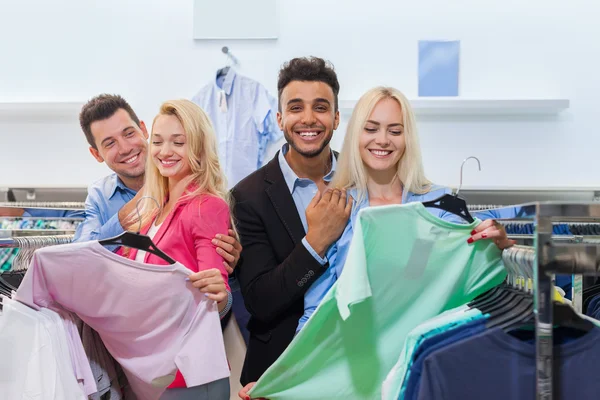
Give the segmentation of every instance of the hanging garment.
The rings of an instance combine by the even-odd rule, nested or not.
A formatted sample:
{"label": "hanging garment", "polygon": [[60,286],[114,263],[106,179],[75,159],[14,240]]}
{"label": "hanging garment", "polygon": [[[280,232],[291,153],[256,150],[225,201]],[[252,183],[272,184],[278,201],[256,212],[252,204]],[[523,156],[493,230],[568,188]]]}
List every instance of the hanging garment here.
{"label": "hanging garment", "polygon": [[216,303],[208,299],[186,280],[189,270],[179,263],[165,266],[142,264],[122,257],[111,252],[96,241],[43,248],[36,252],[26,275],[17,292],[17,300],[36,308],[60,305],[76,314],[99,334],[107,349],[122,367],[135,394],[141,399],[148,400],[158,399],[165,389],[175,379],[175,373],[179,368],[189,386],[196,386],[230,376],[226,358]]}
{"label": "hanging garment", "polygon": [[[86,393],[92,393],[97,392],[97,387],[96,382],[84,349],[72,314],[62,309],[57,309],[56,311],[60,316],[64,330],[67,334],[67,342],[69,349],[69,353],[73,370],[78,381],[82,383]],[[43,308],[42,313],[46,312]]]}
{"label": "hanging garment", "polygon": [[[424,360],[422,375],[417,398],[421,400],[433,400],[446,399],[527,400],[535,398],[536,384],[536,367],[535,344],[533,340],[520,339],[500,329],[493,329],[445,347],[431,354]],[[600,390],[600,382],[595,375],[600,365],[600,329],[596,328],[580,337],[574,338],[566,334],[561,335],[561,330],[555,330],[553,334],[555,338],[554,353],[555,375],[554,396],[559,399],[596,399]],[[529,336],[533,336],[533,332],[529,332]]]}
{"label": "hanging garment", "polygon": [[[355,199],[350,218],[342,234],[334,244],[329,249],[326,254],[326,258],[329,262],[329,266],[326,270],[310,287],[305,294],[304,307],[304,313],[299,321],[296,333],[300,331],[319,305],[325,295],[331,288],[342,272],[354,232],[353,229],[358,214],[362,209],[370,206],[368,192],[361,202],[359,200],[358,191],[354,188],[348,190],[348,195]],[[421,194],[417,194],[403,189],[402,204],[414,202],[424,202],[433,200],[451,192],[449,188],[436,185],[432,185],[428,192]],[[454,214],[438,208],[427,208],[427,211],[439,218],[452,222],[461,223],[465,223],[465,220]],[[285,171],[282,166],[282,172],[286,175]],[[307,205],[311,200],[307,200]],[[325,261],[321,262],[324,266]],[[327,180],[326,176],[323,180]]]}
{"label": "hanging garment", "polygon": [[483,317],[480,311],[476,309],[472,309],[465,305],[445,312],[438,316],[424,322],[416,327],[408,334],[399,358],[397,362],[388,374],[382,386],[382,400],[395,400],[399,397],[401,389],[403,385],[405,376],[412,366],[412,361],[415,351],[424,340],[434,335]]}
{"label": "hanging garment", "polygon": [[73,372],[66,336],[58,316],[52,316],[48,313],[39,313],[11,299],[3,297],[3,312],[0,318],[0,363],[0,400],[32,399],[41,400],[86,400],[87,396],[95,391],[85,393],[77,381]]}
{"label": "hanging garment", "polygon": [[123,379],[122,374],[122,370],[118,364],[114,361],[113,357],[109,354],[100,337],[89,325],[85,324],[79,318],[76,322],[91,369],[96,381],[98,391],[89,397],[92,400],[102,400],[104,395],[111,400],[119,400],[123,399],[123,390],[120,379]]}
{"label": "hanging garment", "polygon": [[478,319],[463,325],[458,326],[428,338],[423,341],[416,350],[413,356],[413,362],[410,370],[406,377],[403,389],[404,393],[400,398],[407,399],[416,399],[418,395],[418,389],[422,373],[423,363],[427,356],[431,354],[437,350],[442,349],[452,344],[485,331],[485,319]]}
{"label": "hanging garment", "polygon": [[263,164],[268,144],[275,142],[281,138],[283,134],[278,127],[276,119],[277,105],[277,100],[271,96],[263,85],[251,79],[236,73],[232,67],[223,78],[217,77],[210,83],[203,88],[191,100],[201,107],[210,117],[218,139],[218,146],[219,160],[222,168],[227,177],[229,189]]}
{"label": "hanging garment", "polygon": [[423,322],[445,311],[462,305],[502,282],[506,276],[499,250],[489,240],[467,245],[470,233],[479,222],[461,225],[439,219],[429,213],[421,203],[364,208],[359,214],[353,239],[342,274],[309,320],[282,355],[263,375],[249,394],[253,397],[263,397],[271,399],[380,399],[382,382],[400,355],[406,337],[410,331]]}

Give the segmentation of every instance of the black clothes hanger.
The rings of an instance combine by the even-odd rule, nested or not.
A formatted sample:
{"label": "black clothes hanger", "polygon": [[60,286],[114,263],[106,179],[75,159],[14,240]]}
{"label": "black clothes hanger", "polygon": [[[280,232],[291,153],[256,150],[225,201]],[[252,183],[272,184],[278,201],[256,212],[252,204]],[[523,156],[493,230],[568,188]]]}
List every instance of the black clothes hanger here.
{"label": "black clothes hanger", "polygon": [[9,295],[10,295],[10,291],[14,290],[15,292],[17,289],[17,287],[16,287],[3,278],[2,274],[1,276],[0,274],[0,287],[5,289],[8,290]]}
{"label": "black clothes hanger", "polygon": [[140,223],[140,226],[137,233],[126,231],[117,236],[98,241],[102,246],[113,245],[119,245],[142,250],[155,255],[166,261],[170,264],[174,264],[177,262],[162,251],[155,245],[150,237],[139,233],[141,230],[141,214],[139,210],[139,202],[145,198],[153,199],[158,204],[156,200],[148,196],[144,196],[136,203],[136,209]]}
{"label": "black clothes hanger", "polygon": [[175,261],[159,249],[148,236],[126,231],[117,236],[99,241],[100,244],[105,246],[110,245],[120,245],[145,251],[156,255],[171,264],[175,264]]}
{"label": "black clothes hanger", "polygon": [[[587,333],[596,328],[595,325],[588,320],[578,315],[570,305],[553,302],[553,326],[574,329],[581,332]],[[509,331],[521,329],[530,329],[535,319],[532,306],[528,312],[529,316],[528,318],[516,319],[507,322],[499,327],[508,332]]]}
{"label": "black clothes hanger", "polygon": [[465,199],[460,198],[455,195],[446,194],[438,198],[430,201],[423,202],[424,207],[429,207],[441,209],[461,217],[469,223],[473,223],[474,219],[469,212]]}
{"label": "black clothes hanger", "polygon": [[217,79],[227,75],[230,69],[230,67],[228,66],[225,67],[218,70],[216,75]]}
{"label": "black clothes hanger", "polygon": [[449,194],[445,194],[442,196],[433,200],[421,203],[426,207],[438,208],[461,217],[469,223],[473,223],[474,219],[468,209],[466,201],[458,196],[459,193],[462,187],[463,169],[465,162],[470,159],[475,159],[478,163],[479,170],[481,170],[480,162],[478,158],[472,156],[465,159],[461,165],[460,184],[456,194],[453,195]]}

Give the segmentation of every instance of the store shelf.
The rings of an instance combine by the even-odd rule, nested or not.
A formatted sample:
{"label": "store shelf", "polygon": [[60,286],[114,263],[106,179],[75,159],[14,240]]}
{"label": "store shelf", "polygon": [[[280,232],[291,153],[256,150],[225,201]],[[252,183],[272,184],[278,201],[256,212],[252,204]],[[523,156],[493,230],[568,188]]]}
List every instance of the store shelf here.
{"label": "store shelf", "polygon": [[[417,115],[462,115],[466,116],[489,115],[543,115],[556,114],[569,108],[570,103],[568,99],[469,99],[457,97],[457,98],[433,98],[417,98],[410,100],[412,107]],[[340,101],[340,108],[342,112],[350,113],[357,101]]]}
{"label": "store shelf", "polygon": [[21,101],[17,102],[0,102],[0,120],[19,120],[23,121],[32,120],[42,120],[63,119],[68,118],[76,121],[84,101],[52,101],[48,102],[36,101],[29,102]]}

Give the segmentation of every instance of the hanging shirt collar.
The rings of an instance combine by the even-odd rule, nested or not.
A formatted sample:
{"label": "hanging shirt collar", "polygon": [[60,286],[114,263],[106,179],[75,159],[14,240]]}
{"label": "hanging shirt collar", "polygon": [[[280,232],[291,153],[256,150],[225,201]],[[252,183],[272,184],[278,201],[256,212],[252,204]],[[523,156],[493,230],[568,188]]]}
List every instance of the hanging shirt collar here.
{"label": "hanging shirt collar", "polygon": [[227,96],[231,95],[233,85],[236,75],[235,71],[234,71],[233,67],[229,67],[229,69],[222,82],[221,86],[219,86],[219,79],[217,79],[217,74],[215,74],[215,82],[214,80],[215,85],[218,90],[222,90]]}

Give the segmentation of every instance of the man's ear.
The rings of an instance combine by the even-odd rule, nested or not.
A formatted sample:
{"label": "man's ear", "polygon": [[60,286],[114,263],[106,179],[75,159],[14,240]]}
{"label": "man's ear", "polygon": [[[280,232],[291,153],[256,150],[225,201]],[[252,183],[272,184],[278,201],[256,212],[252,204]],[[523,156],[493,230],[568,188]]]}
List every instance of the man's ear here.
{"label": "man's ear", "polygon": [[141,120],[139,126],[142,131],[144,138],[147,140],[149,136],[145,123],[142,121]]}
{"label": "man's ear", "polygon": [[100,163],[104,162],[104,160],[102,156],[100,154],[98,150],[90,146],[89,149],[90,152],[93,157]]}
{"label": "man's ear", "polygon": [[282,117],[282,113],[278,111],[277,114],[277,122],[280,130],[283,131],[283,124]]}
{"label": "man's ear", "polygon": [[334,125],[333,129],[336,130],[337,130],[338,127],[340,122],[340,114],[339,110],[335,112],[334,123]]}

